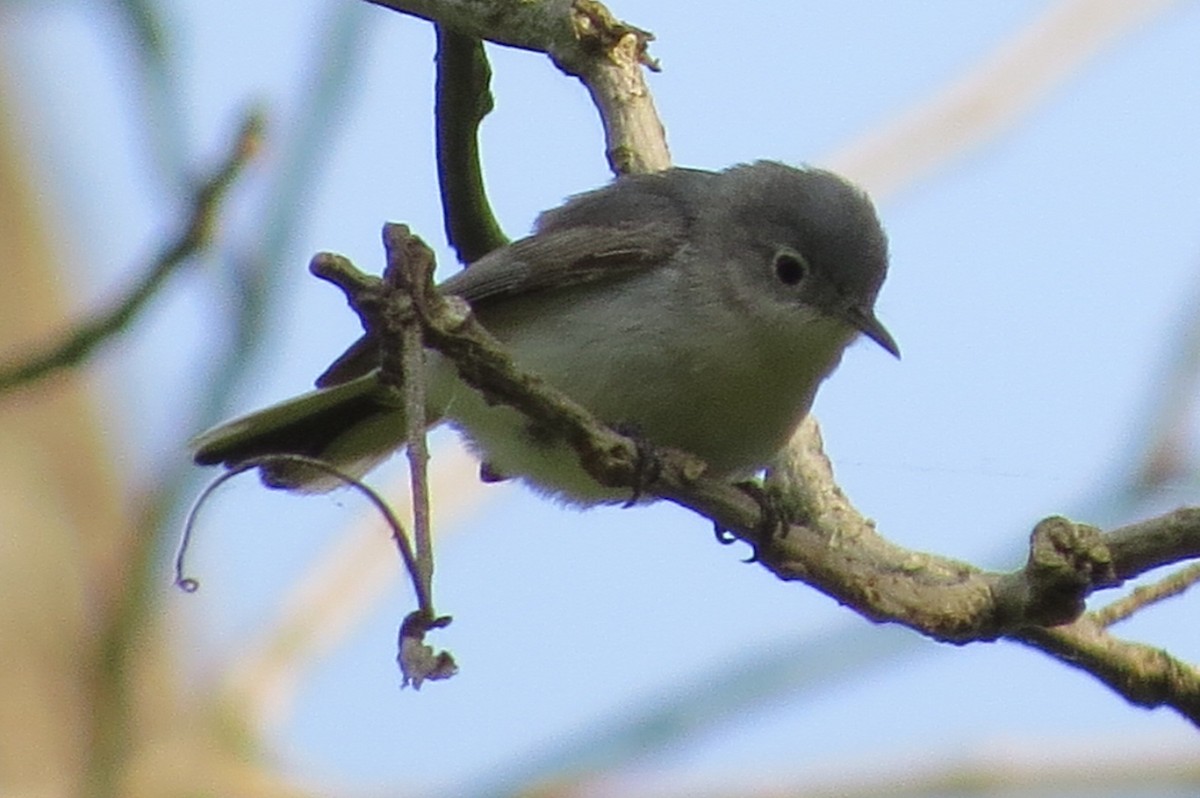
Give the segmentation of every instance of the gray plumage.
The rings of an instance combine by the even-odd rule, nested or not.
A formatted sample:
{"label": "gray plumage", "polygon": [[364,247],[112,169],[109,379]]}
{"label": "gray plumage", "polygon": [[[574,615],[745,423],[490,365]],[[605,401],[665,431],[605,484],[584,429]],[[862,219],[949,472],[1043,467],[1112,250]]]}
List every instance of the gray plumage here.
{"label": "gray plumage", "polygon": [[[887,268],[886,238],[865,194],[832,173],[759,161],[717,173],[685,169],[625,177],[541,215],[532,235],[490,254],[440,285],[441,291],[467,299],[485,327],[504,342],[522,367],[546,379],[609,423],[629,425],[655,443],[689,450],[707,460],[716,474],[738,478],[756,470],[781,448],[809,409],[819,383],[833,370],[850,340],[861,331],[895,354],[896,344],[874,316],[873,305]],[[360,474],[404,443],[404,413],[380,398],[374,370],[378,358],[371,341],[360,341],[317,380],[322,389],[210,430],[194,441],[196,462],[234,465],[256,455],[286,451],[320,457]],[[570,449],[535,435],[515,410],[490,406],[454,376],[453,369],[432,354],[428,373],[431,423],[444,417],[462,430],[496,475],[521,477],[542,490],[581,504],[625,498],[596,484],[581,471]],[[298,489],[326,489],[334,484],[308,470],[284,466],[263,473],[268,485]]]}

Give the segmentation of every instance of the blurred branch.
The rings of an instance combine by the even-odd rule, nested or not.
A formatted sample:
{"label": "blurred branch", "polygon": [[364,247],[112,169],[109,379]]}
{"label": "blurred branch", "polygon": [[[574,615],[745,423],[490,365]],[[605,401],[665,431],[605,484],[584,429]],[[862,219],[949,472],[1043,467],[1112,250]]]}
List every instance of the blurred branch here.
{"label": "blurred branch", "polygon": [[[272,309],[286,293],[279,286],[290,270],[287,254],[311,204],[304,200],[334,150],[355,79],[361,76],[360,59],[367,50],[365,38],[371,32],[365,7],[353,4],[333,4],[319,28],[323,33],[312,52],[303,59],[304,68],[311,71],[303,82],[304,94],[296,103],[294,117],[272,160],[269,187],[258,200],[258,209],[246,213],[248,232],[241,243],[226,245],[223,260],[230,265],[216,306],[230,310],[227,318],[214,321],[213,326],[230,331],[220,338],[224,347],[214,355],[217,366],[201,380],[208,387],[197,399],[199,404],[178,427],[190,434],[228,415],[230,404],[253,361],[252,355],[271,338],[263,333],[272,316]],[[140,514],[140,529],[162,530],[171,511],[181,516],[191,498],[187,488],[198,475],[188,458],[176,457],[160,466],[158,482],[146,491]]]}
{"label": "blurred branch", "polygon": [[136,62],[135,77],[140,84],[140,92],[131,106],[132,113],[143,115],[138,132],[148,138],[158,166],[171,191],[186,190],[188,185],[187,141],[184,130],[186,115],[183,110],[183,99],[178,83],[180,72],[178,62],[173,56],[171,31],[161,12],[162,3],[155,0],[110,0],[120,21],[125,25],[133,45],[120,48],[120,54]]}
{"label": "blurred branch", "polygon": [[[234,308],[232,340],[216,374],[209,380],[210,388],[191,430],[207,427],[228,413],[230,399],[243,379],[252,354],[269,338],[262,332],[282,294],[281,282],[294,271],[286,256],[312,205],[306,200],[332,154],[342,129],[355,81],[362,76],[361,61],[367,49],[366,37],[371,31],[365,9],[356,5],[332,4],[318,28],[322,32],[313,51],[302,60],[305,69],[311,70],[303,82],[304,90],[289,126],[290,135],[281,145],[269,189],[262,195],[257,213],[252,214],[249,239],[230,256],[235,278],[223,297]],[[192,474],[191,463],[180,458],[181,473]]]}
{"label": "blurred branch", "polygon": [[[690,789],[639,790],[640,795],[662,798],[772,798],[927,798],[931,796],[1128,795],[1148,796],[1193,794],[1200,777],[1200,763],[1190,747],[1163,748],[1162,741],[1114,737],[1110,739],[1078,738],[1048,741],[992,742],[977,751],[958,754],[956,762],[933,761],[918,743],[910,743],[911,754],[899,761],[881,761],[877,751],[861,753],[848,760],[829,762],[819,770],[838,774],[827,778],[822,772],[780,773],[773,769],[770,780],[756,787],[753,777],[727,787],[711,784]],[[588,784],[573,784],[563,795],[594,795]]]}
{"label": "blurred branch", "polygon": [[[0,420],[0,463],[5,479],[0,495],[0,519],[5,551],[0,560],[0,639],[15,643],[5,647],[0,713],[0,793],[21,795],[158,796],[188,792],[217,795],[264,796],[300,795],[248,759],[245,739],[230,745],[229,725],[217,730],[206,705],[180,683],[162,614],[146,611],[155,597],[141,566],[153,540],[131,516],[122,457],[115,455],[96,412],[96,396],[78,379],[46,380],[5,395]],[[40,339],[65,326],[63,265],[71,261],[52,245],[67,246],[79,227],[61,213],[49,213],[47,185],[29,174],[30,155],[18,146],[9,124],[29,120],[28,109],[10,105],[7,81],[0,78],[0,207],[0,244],[8,259],[0,300],[0,340]]]}
{"label": "blurred branch", "polygon": [[138,46],[139,54],[144,63],[152,64],[155,71],[162,71],[169,62],[166,26],[158,10],[158,4],[152,0],[112,0],[112,4],[118,11],[133,34]]}
{"label": "blurred branch", "polygon": [[[274,172],[275,180],[250,224],[255,246],[247,246],[226,260],[237,263],[236,284],[229,284],[219,306],[233,308],[226,353],[217,355],[217,370],[203,381],[208,387],[199,398],[198,421],[180,423],[181,430],[195,430],[223,414],[250,360],[247,355],[267,338],[260,333],[269,316],[268,305],[282,293],[274,290],[286,260],[281,255],[294,235],[302,209],[309,207],[296,199],[309,189],[321,163],[332,150],[331,143],[338,128],[350,78],[355,72],[366,17],[357,6],[338,6],[331,10],[317,54],[305,61],[316,75],[304,84],[308,92],[290,129],[297,134],[284,140],[286,147]],[[123,731],[135,732],[130,696],[139,690],[137,678],[142,641],[158,617],[150,610],[161,597],[156,593],[160,547],[169,539],[163,535],[169,511],[178,509],[184,486],[196,473],[181,457],[158,468],[158,482],[143,491],[134,528],[140,531],[126,555],[127,577],[121,582],[122,591],[100,634],[103,696],[94,721],[101,747],[92,758],[102,767],[108,764],[116,769],[133,754],[133,743]],[[213,767],[193,779],[199,785],[229,771]],[[127,4],[134,11],[151,6],[141,0]],[[256,774],[260,786],[266,787],[262,774]],[[188,728],[201,732],[194,722]],[[228,795],[228,788],[214,791]]]}
{"label": "blurred branch", "polygon": [[221,205],[229,189],[245,165],[259,149],[264,121],[258,113],[252,113],[246,117],[225,160],[198,186],[192,199],[191,208],[180,232],[152,262],[144,275],[115,306],[91,319],[81,322],[58,342],[15,362],[0,366],[0,393],[42,378],[55,371],[77,365],[109,338],[124,331],[175,270],[210,245]]}
{"label": "blurred branch", "polygon": [[[281,255],[295,234],[301,211],[309,206],[296,199],[309,189],[321,163],[329,155],[351,76],[355,75],[366,15],[356,6],[338,6],[332,10],[315,57],[306,61],[316,75],[303,84],[308,90],[284,152],[274,173],[276,179],[250,225],[256,246],[242,249],[239,257],[228,257],[241,268],[235,269],[236,285],[228,285],[220,306],[233,309],[225,355],[217,354],[217,371],[202,381],[208,386],[200,398],[199,421],[180,423],[182,430],[197,429],[223,413],[250,360],[246,355],[267,338],[260,333],[269,316],[269,304],[282,293],[274,290],[286,260]],[[97,781],[108,780],[139,752],[133,701],[150,691],[140,682],[144,639],[160,618],[151,609],[159,601],[157,564],[169,510],[178,510],[184,484],[196,474],[181,457],[159,467],[157,483],[143,491],[134,528],[139,531],[125,553],[126,576],[120,583],[122,591],[99,633],[97,683],[102,690],[92,721],[99,745],[92,756]],[[210,782],[237,777],[252,781],[254,786],[241,788],[239,794],[265,794],[273,789],[267,775],[241,762],[237,769],[214,766],[190,776],[197,789]],[[123,9],[133,14],[136,29],[146,18],[140,12],[156,7],[144,0],[121,1]],[[208,728],[193,721],[186,722],[187,732],[201,737]],[[209,750],[211,743],[189,741],[184,750]],[[163,88],[148,66],[149,85],[157,91]],[[164,769],[164,778],[179,780],[178,768]],[[227,786],[208,790],[214,794],[231,794]],[[143,794],[163,794],[163,790],[151,788]],[[155,124],[155,113],[149,114],[147,124]],[[171,716],[181,714],[172,706]]]}
{"label": "blurred branch", "polygon": [[478,131],[483,118],[495,107],[490,88],[491,71],[481,40],[435,25],[438,40],[435,117],[436,123],[438,173],[447,238],[458,254],[460,262],[468,264],[508,242],[494,216],[486,195],[479,154]]}
{"label": "blurred branch", "polygon": [[561,70],[582,80],[597,106],[605,129],[607,158],[614,173],[657,171],[671,166],[664,131],[643,76],[642,67],[659,68],[646,52],[653,34],[619,21],[596,0],[549,0],[535,4],[520,0],[495,0],[483,3],[472,0],[367,0],[372,3],[435,22],[446,29],[462,35],[547,54]]}
{"label": "blurred branch", "polygon": [[[140,678],[146,665],[142,642],[157,630],[151,608],[155,601],[153,585],[157,537],[147,532],[154,527],[133,523],[139,534],[132,534],[122,550],[123,577],[113,585],[112,605],[94,619],[93,669],[97,675],[91,721],[94,743],[89,752],[91,795],[121,795],[124,768],[143,753],[143,730],[135,721],[139,703],[145,699]],[[222,202],[242,168],[261,148],[263,120],[258,112],[245,116],[233,146],[222,164],[196,188],[191,213],[178,237],[166,245],[145,276],[115,309],[80,328],[66,339],[58,351],[64,362],[52,364],[55,369],[78,361],[108,337],[124,330],[174,271],[211,244]]]}
{"label": "blurred branch", "polygon": [[[764,645],[752,646],[743,652],[746,665],[734,668],[723,662],[688,676],[674,676],[668,684],[652,687],[600,720],[590,721],[523,756],[512,758],[510,766],[490,771],[479,783],[471,784],[455,793],[472,796],[526,795],[538,793],[529,787],[550,781],[572,785],[564,794],[591,794],[591,787],[630,762],[650,759],[681,739],[710,733],[717,724],[744,721],[749,713],[776,708],[780,695],[828,696],[830,691],[892,667],[930,646],[916,647],[912,636],[897,628],[876,628],[864,636],[856,626],[832,632],[797,636],[789,640],[772,639]],[[808,789],[795,791],[795,795],[809,796]],[[680,794],[694,795],[694,791],[686,788]],[[843,656],[829,657],[831,649]],[[754,791],[743,783],[747,795]]]}
{"label": "blurred branch", "polygon": [[[96,396],[79,380],[64,380],[0,397],[0,547],[0,640],[5,641],[0,677],[0,793],[80,795],[88,775],[93,690],[80,660],[96,613],[103,612],[111,586],[121,575],[120,552],[128,540],[129,523],[112,454],[99,430]],[[0,341],[40,338],[66,321],[69,303],[64,295],[66,251],[78,243],[70,239],[78,228],[63,222],[63,215],[38,172],[27,108],[17,103],[10,80],[19,70],[0,69],[0,248],[5,258],[0,299]]]}
{"label": "blurred branch", "polygon": [[877,199],[934,172],[961,153],[1009,129],[1106,46],[1170,6],[1174,0],[1146,0],[1134,4],[1123,0],[1061,0],[943,91],[872,134],[863,137],[821,162],[824,166],[847,175],[868,189]]}
{"label": "blurred branch", "polygon": [[1118,490],[1105,490],[1106,497],[1119,496],[1128,501],[1146,498],[1174,480],[1185,479],[1189,477],[1189,444],[1190,420],[1196,411],[1200,385],[1200,316],[1193,312],[1200,297],[1200,280],[1182,304],[1183,316],[1177,323],[1178,329],[1167,336],[1165,375],[1149,381],[1156,396],[1152,400],[1152,406],[1146,413],[1147,429],[1129,438],[1143,445],[1143,450],[1118,460],[1123,463],[1133,461],[1134,465]]}

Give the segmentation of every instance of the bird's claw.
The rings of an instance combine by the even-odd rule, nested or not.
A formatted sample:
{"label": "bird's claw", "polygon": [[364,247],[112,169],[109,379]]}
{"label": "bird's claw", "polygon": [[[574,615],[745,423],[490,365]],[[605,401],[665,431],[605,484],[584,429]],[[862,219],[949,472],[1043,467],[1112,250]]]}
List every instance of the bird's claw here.
{"label": "bird's claw", "polygon": [[648,487],[658,479],[662,471],[662,463],[654,446],[637,428],[630,425],[615,425],[614,429],[632,441],[635,447],[636,453],[634,468],[632,492],[629,499],[621,506],[626,509],[634,506],[641,501]]}
{"label": "bird's claw", "polygon": [[[760,519],[757,527],[755,540],[749,541],[752,548],[752,555],[743,562],[751,563],[761,561],[763,552],[773,546],[777,539],[786,536],[788,527],[788,518],[778,493],[753,480],[747,480],[734,485],[755,501],[760,511]],[[718,533],[718,540],[722,540],[726,536],[732,538],[728,531],[721,529]]]}

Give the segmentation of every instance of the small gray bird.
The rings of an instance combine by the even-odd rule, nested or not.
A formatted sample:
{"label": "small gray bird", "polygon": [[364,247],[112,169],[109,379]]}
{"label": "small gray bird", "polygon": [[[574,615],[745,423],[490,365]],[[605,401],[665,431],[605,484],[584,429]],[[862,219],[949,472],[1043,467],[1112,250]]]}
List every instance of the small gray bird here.
{"label": "small gray bird", "polygon": [[[465,298],[486,328],[507,346],[519,366],[557,387],[606,422],[631,428],[653,444],[685,449],[707,460],[713,475],[743,479],[762,467],[784,446],[810,408],[819,384],[838,365],[845,347],[861,332],[898,357],[898,346],[872,310],[887,269],[887,241],[867,195],[831,172],[762,161],[716,173],[690,169],[626,176],[541,215],[532,235],[487,255],[439,286],[443,293]],[[359,476],[405,444],[405,412],[381,390],[374,348],[360,341],[317,380],[318,390],[210,429],[193,440],[196,463],[234,466],[256,456],[284,453],[312,456]],[[517,477],[565,502],[582,505],[626,500],[629,494],[600,486],[585,473],[568,445],[538,435],[515,409],[487,404],[438,354],[428,354],[428,423],[447,421],[460,430],[483,459],[481,473],[491,478]],[[281,463],[260,469],[268,486],[307,491],[327,490],[338,485],[325,474],[296,464]]]}

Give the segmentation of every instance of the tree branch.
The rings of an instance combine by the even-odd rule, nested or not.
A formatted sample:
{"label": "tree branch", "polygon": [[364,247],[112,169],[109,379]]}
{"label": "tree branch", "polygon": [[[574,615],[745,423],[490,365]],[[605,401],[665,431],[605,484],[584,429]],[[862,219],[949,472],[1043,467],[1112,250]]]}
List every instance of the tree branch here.
{"label": "tree branch", "polygon": [[1065,664],[1091,674],[1133,704],[1147,708],[1166,706],[1174,709],[1195,725],[1200,726],[1200,670],[1160,649],[1119,639],[1109,633],[1088,614],[1073,623],[1052,628],[1032,627],[1010,633],[1008,637],[1036,648],[1053,656]]}
{"label": "tree branch", "polygon": [[642,73],[642,67],[659,68],[646,52],[651,33],[617,20],[602,4],[593,0],[547,0],[537,3],[509,0],[482,3],[469,0],[368,0],[368,2],[437,23],[441,27],[462,35],[547,54],[561,70],[582,80],[597,106],[605,129],[607,158],[615,174],[654,171],[669,168],[671,161],[661,124]]}
{"label": "tree branch", "polygon": [[509,242],[493,214],[485,192],[479,155],[478,130],[483,119],[493,108],[494,103],[490,88],[491,71],[481,40],[436,25],[438,41],[435,115],[438,176],[447,238],[458,254],[460,262],[468,264]]}
{"label": "tree branch", "polygon": [[[754,546],[759,563],[782,579],[805,582],[873,621],[898,623],[937,640],[959,644],[1007,637],[1035,647],[1096,676],[1130,701],[1143,706],[1170,706],[1200,726],[1200,672],[1160,651],[1113,638],[1092,617],[1082,615],[1086,596],[1161,565],[1200,556],[1200,509],[1185,509],[1107,533],[1057,516],[1044,520],[1032,531],[1029,560],[1023,569],[1010,573],[989,572],[945,557],[905,549],[883,539],[837,487],[814,421],[805,422],[767,485],[781,496],[786,526],[776,534],[763,536],[764,510],[745,490],[706,475],[703,461],[675,449],[658,451],[658,467],[648,479],[635,443],[600,423],[584,408],[537,379],[521,372],[493,337],[477,323],[462,299],[441,296],[432,284],[432,255],[408,260],[414,270],[405,277],[426,344],[454,363],[462,379],[492,402],[507,404],[528,416],[542,434],[556,436],[573,446],[589,474],[605,486],[633,487],[693,509]],[[391,300],[381,294],[380,281],[350,269],[320,275],[345,291],[352,307],[377,308]],[[389,224],[384,236],[399,248],[408,228]],[[415,236],[405,247],[425,247]]]}

